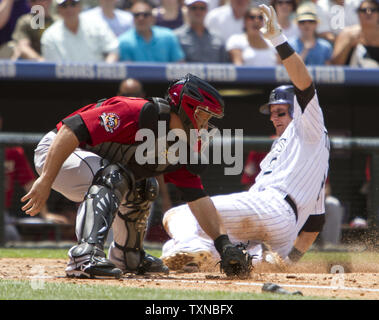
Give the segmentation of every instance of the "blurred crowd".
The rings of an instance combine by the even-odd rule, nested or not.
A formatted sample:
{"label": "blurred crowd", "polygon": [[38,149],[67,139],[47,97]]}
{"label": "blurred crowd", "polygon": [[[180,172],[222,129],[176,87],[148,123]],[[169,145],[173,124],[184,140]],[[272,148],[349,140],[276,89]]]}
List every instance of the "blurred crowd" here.
{"label": "blurred crowd", "polygon": [[264,25],[264,19],[258,5],[262,3],[273,5],[277,12],[279,23],[294,49],[301,55],[307,65],[342,65],[371,68],[379,66],[379,0],[195,0],[0,0],[0,59],[66,62],[164,62],[232,63],[239,66],[274,66],[280,63],[275,50],[269,42],[263,38],[260,30]]}

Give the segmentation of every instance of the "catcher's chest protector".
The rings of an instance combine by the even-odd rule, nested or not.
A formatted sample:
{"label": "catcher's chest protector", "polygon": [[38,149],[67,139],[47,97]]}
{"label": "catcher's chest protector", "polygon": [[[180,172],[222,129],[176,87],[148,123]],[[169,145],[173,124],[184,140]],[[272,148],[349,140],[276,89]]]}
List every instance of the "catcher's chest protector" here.
{"label": "catcher's chest protector", "polygon": [[[133,144],[123,144],[115,142],[107,142],[99,144],[95,146],[86,145],[85,149],[94,153],[107,160],[111,163],[119,163],[123,166],[129,168],[134,174],[136,180],[140,180],[146,178],[159,175],[165,172],[175,171],[179,168],[180,164],[176,165],[172,165],[167,161],[163,164],[159,164],[158,145],[158,121],[166,121],[166,133],[169,133],[170,107],[167,101],[161,98],[151,98],[144,106],[141,110],[139,118],[139,125],[140,129],[151,129],[155,135],[155,158],[152,164],[140,164],[136,162],[135,155],[136,149],[144,142],[137,142]],[[166,151],[168,146],[175,142],[166,142]],[[103,100],[100,100],[98,103],[99,106]]]}

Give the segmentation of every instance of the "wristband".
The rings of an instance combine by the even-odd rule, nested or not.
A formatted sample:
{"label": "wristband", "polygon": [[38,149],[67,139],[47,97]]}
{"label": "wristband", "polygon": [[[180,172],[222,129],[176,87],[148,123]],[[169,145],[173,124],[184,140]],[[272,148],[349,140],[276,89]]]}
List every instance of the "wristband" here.
{"label": "wristband", "polygon": [[288,40],[286,36],[282,33],[280,33],[280,34],[272,39],[271,40],[272,45],[275,47],[282,61],[283,60],[287,58],[293,54],[295,52],[292,47],[288,44]]}
{"label": "wristband", "polygon": [[293,247],[291,251],[288,255],[288,258],[293,262],[297,262],[301,259],[304,254],[305,253],[303,253],[294,247]]}
{"label": "wristband", "polygon": [[231,244],[230,240],[229,239],[228,235],[224,234],[225,235],[221,235],[214,240],[214,245],[219,254],[221,255],[222,252],[225,245]]}
{"label": "wristband", "polygon": [[289,42],[285,42],[275,47],[282,61],[283,60],[284,60],[291,56],[295,51],[294,50],[288,43]]}

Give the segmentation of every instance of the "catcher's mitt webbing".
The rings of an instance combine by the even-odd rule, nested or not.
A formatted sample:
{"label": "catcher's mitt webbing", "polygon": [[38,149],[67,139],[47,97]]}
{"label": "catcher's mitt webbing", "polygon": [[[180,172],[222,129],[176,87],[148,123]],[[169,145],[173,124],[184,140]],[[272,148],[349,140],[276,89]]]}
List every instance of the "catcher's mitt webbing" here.
{"label": "catcher's mitt webbing", "polygon": [[228,235],[220,235],[214,242],[215,246],[219,253],[221,258],[220,265],[220,270],[228,276],[248,276],[252,268],[252,256],[249,255],[246,250],[246,247],[242,245],[233,245],[230,241]]}

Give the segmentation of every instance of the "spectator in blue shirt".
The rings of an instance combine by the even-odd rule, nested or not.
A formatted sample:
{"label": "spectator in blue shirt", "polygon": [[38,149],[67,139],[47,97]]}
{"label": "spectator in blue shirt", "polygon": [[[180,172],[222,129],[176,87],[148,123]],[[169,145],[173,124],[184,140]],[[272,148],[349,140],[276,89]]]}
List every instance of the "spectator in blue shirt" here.
{"label": "spectator in blue shirt", "polygon": [[134,17],[134,23],[135,27],[122,34],[119,38],[119,51],[120,61],[156,62],[178,62],[184,60],[184,54],[176,37],[172,30],[167,28],[154,25],[154,18],[152,14],[152,6],[148,3],[139,1],[132,6],[131,11]]}
{"label": "spectator in blue shirt", "polygon": [[316,30],[318,23],[318,19],[316,9],[313,3],[305,3],[298,8],[296,18],[300,33],[299,37],[288,41],[293,48],[303,59],[306,65],[323,65],[330,64],[333,48],[329,42],[316,36]]}

